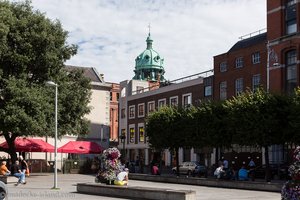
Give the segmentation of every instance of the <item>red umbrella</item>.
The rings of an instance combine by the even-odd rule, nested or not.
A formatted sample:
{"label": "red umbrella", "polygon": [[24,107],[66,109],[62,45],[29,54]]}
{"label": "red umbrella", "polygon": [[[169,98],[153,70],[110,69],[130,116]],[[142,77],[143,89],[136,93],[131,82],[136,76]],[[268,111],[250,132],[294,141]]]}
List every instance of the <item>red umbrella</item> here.
{"label": "red umbrella", "polygon": [[101,146],[94,142],[86,141],[69,141],[69,142],[62,146],[63,147],[58,148],[58,152],[63,153],[67,153],[84,154],[97,154],[102,152],[103,150],[103,148]]}
{"label": "red umbrella", "polygon": [[[41,139],[27,138],[16,138],[14,142],[15,144],[16,151],[25,152],[54,152],[54,146],[51,145]],[[0,147],[7,148],[8,148],[8,146],[7,142],[4,142],[0,144]]]}

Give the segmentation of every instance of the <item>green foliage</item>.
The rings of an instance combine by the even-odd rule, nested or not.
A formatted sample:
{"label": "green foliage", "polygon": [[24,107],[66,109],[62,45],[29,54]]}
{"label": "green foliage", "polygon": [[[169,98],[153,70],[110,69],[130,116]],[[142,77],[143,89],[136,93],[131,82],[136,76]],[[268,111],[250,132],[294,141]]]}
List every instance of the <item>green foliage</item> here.
{"label": "green foliage", "polygon": [[91,91],[90,80],[84,77],[82,71],[68,70],[64,67],[64,62],[72,56],[76,54],[77,48],[75,45],[68,45],[66,41],[68,34],[62,27],[59,21],[52,21],[46,18],[45,15],[33,9],[29,1],[23,2],[12,2],[0,0],[0,98],[0,131],[7,141],[10,147],[9,152],[13,156],[15,156],[13,141],[18,136],[54,136],[54,122],[55,108],[54,104],[55,94],[55,87],[46,87],[45,82],[50,80],[55,82],[58,86],[58,132],[59,136],[67,134],[84,134],[88,132],[88,122],[84,117],[91,109],[87,106],[90,100]]}

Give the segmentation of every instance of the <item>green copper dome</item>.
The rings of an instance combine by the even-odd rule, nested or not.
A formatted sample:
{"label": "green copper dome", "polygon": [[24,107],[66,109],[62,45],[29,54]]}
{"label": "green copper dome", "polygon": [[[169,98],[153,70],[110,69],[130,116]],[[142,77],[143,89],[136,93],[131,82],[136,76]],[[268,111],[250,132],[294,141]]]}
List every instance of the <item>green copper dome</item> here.
{"label": "green copper dome", "polygon": [[164,76],[165,71],[163,67],[163,65],[164,59],[152,48],[152,44],[153,40],[152,41],[151,37],[149,32],[146,42],[147,42],[147,47],[135,60],[135,68],[134,73],[135,71],[135,77],[134,75],[133,79],[138,80],[143,80],[158,81],[158,78],[160,81],[164,81]]}

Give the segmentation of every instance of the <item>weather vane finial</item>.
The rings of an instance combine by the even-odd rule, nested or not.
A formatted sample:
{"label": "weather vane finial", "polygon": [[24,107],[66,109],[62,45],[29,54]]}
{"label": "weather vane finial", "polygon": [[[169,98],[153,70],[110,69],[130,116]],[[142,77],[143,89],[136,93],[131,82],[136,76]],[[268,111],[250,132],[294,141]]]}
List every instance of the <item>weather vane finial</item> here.
{"label": "weather vane finial", "polygon": [[148,33],[150,37],[151,24],[149,23],[148,25],[149,33]]}

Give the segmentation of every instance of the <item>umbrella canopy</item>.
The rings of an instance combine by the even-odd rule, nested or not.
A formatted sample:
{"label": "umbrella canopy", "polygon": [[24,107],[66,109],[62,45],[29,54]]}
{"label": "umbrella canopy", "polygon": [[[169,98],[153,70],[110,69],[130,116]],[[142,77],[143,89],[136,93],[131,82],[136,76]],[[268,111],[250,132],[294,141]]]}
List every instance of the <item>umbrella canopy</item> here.
{"label": "umbrella canopy", "polygon": [[58,148],[58,152],[63,153],[67,153],[84,154],[97,154],[102,152],[103,150],[103,148],[101,146],[94,142],[86,141],[69,141],[69,142],[62,146],[63,147]]}
{"label": "umbrella canopy", "polygon": [[[27,138],[16,138],[14,142],[15,144],[16,151],[23,152],[53,152],[54,150],[54,146],[51,145],[41,139]],[[7,142],[4,142],[0,144],[0,147],[7,148],[8,148],[8,146]]]}

